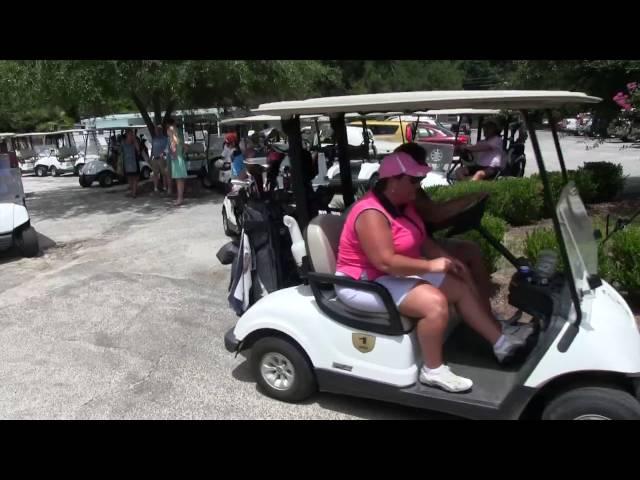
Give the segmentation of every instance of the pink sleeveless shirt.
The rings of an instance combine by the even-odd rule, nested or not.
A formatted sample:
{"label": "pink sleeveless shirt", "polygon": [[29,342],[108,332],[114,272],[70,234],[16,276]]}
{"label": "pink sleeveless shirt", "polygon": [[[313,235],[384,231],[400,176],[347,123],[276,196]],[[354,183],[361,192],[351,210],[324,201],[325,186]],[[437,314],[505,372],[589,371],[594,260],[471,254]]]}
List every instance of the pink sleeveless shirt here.
{"label": "pink sleeveless shirt", "polygon": [[395,218],[386,211],[378,199],[372,192],[368,192],[365,196],[354,205],[348,214],[341,235],[339,245],[336,271],[355,279],[364,279],[372,281],[386,274],[376,268],[369,260],[361,247],[355,227],[356,220],[363,211],[370,209],[377,210],[384,214],[390,224],[395,253],[409,257],[416,258],[422,257],[421,248],[426,238],[426,230],[423,222],[412,204],[406,206],[402,216]]}

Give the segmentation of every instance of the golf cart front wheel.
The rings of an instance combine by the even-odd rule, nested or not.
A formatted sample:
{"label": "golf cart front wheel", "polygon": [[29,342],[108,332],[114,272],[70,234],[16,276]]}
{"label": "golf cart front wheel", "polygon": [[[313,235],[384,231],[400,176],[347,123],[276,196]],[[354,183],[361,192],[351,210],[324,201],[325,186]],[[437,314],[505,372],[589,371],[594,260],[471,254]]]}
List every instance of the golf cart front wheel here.
{"label": "golf cart front wheel", "polygon": [[20,232],[17,241],[18,246],[21,252],[24,256],[29,258],[37,256],[39,252],[39,245],[37,233],[34,228],[30,226]]}
{"label": "golf cart front wheel", "polygon": [[640,420],[640,402],[630,394],[622,390],[606,387],[586,387],[569,391],[553,399],[545,408],[542,416],[542,420]]}
{"label": "golf cart front wheel", "polygon": [[106,188],[110,187],[113,185],[114,181],[114,177],[110,172],[106,172],[102,174],[101,174],[99,178],[99,183],[101,187]]}
{"label": "golf cart front wheel", "polygon": [[48,171],[46,167],[42,166],[37,166],[35,169],[35,176],[39,177],[43,177],[47,176]]}
{"label": "golf cart front wheel", "polygon": [[277,337],[266,337],[257,341],[252,347],[251,362],[252,370],[260,386],[268,396],[286,402],[299,402],[309,397],[316,389],[315,377],[308,361],[298,347],[288,340]]}

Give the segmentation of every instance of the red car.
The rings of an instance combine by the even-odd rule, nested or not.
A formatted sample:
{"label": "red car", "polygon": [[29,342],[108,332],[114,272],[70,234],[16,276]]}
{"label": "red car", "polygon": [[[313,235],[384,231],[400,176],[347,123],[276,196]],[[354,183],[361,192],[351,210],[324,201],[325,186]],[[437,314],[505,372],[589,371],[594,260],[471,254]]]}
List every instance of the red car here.
{"label": "red car", "polygon": [[419,125],[415,141],[417,142],[440,143],[454,145],[456,150],[463,145],[467,145],[470,141],[470,137],[463,134],[458,135],[457,140],[455,134],[455,133],[441,126],[436,126],[425,124],[421,124]]}

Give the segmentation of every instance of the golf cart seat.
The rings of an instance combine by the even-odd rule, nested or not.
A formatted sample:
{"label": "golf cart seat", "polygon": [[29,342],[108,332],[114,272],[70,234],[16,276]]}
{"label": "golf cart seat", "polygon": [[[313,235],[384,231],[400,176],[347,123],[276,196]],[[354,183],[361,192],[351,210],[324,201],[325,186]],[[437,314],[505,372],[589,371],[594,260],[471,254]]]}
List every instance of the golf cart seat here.
{"label": "golf cart seat", "polygon": [[71,146],[69,147],[62,147],[58,149],[58,157],[60,160],[65,159],[71,157],[77,156],[78,152],[76,147]]}
{"label": "golf cart seat", "polygon": [[186,153],[190,160],[200,160],[206,158],[206,149],[205,144],[201,143],[194,143],[188,145]]}
{"label": "golf cart seat", "polygon": [[[347,277],[335,275],[337,254],[340,237],[346,216],[328,214],[315,217],[309,224],[305,232],[305,241],[310,264],[312,271],[308,275],[309,282],[319,307],[322,311],[332,319],[343,324],[367,331],[389,335],[401,335],[410,331],[415,327],[415,321],[399,313],[388,291],[381,285],[375,282],[356,280]],[[335,294],[334,285],[343,285],[376,293],[384,302],[387,311],[377,313],[365,312],[346,304],[338,299]],[[453,314],[446,335],[450,333],[457,324],[457,316]]]}
{"label": "golf cart seat", "polygon": [[33,149],[23,149],[18,152],[17,155],[21,160],[26,160],[31,159],[37,157],[37,152]]}

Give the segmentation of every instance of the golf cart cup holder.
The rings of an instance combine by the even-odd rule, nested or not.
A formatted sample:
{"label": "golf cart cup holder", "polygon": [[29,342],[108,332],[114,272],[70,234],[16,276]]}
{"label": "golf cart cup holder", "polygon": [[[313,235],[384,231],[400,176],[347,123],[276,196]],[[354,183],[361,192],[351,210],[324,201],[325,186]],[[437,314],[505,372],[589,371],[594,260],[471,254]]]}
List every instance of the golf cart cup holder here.
{"label": "golf cart cup holder", "polygon": [[483,192],[466,195],[455,200],[466,204],[455,214],[438,222],[427,222],[428,231],[433,232],[449,229],[446,235],[448,237],[461,234],[479,227],[481,223],[486,207],[486,204],[490,193]]}

